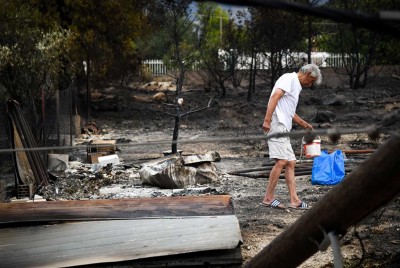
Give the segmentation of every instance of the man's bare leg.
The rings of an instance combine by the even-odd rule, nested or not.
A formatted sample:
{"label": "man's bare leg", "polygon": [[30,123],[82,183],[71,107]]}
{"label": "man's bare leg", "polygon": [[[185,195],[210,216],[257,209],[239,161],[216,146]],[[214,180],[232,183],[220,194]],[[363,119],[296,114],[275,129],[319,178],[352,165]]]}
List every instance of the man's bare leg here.
{"label": "man's bare leg", "polygon": [[[275,164],[270,173],[269,180],[266,191],[263,201],[264,204],[271,204],[271,203],[275,198],[275,194],[274,196],[275,189],[279,180],[279,177],[283,168],[285,167],[288,161],[286,160],[278,160],[280,159],[276,160]],[[282,206],[281,206],[279,207],[284,207]]]}
{"label": "man's bare leg", "polygon": [[293,206],[298,207],[296,206],[300,205],[301,201],[298,196],[296,191],[295,172],[295,161],[288,161],[288,162],[285,168],[285,179],[288,187],[290,198],[290,205]]}

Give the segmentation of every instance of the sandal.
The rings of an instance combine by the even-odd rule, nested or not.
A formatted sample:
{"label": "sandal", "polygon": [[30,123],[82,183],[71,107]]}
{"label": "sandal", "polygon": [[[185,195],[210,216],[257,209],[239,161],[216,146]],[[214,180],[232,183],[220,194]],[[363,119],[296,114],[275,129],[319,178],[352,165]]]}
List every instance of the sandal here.
{"label": "sandal", "polygon": [[289,205],[288,207],[293,209],[308,210],[310,208],[307,203],[306,203],[302,201],[298,206]]}
{"label": "sandal", "polygon": [[261,203],[263,206],[279,209],[285,209],[285,208],[279,200],[275,199],[273,200],[271,200],[273,201],[269,204],[263,202]]}

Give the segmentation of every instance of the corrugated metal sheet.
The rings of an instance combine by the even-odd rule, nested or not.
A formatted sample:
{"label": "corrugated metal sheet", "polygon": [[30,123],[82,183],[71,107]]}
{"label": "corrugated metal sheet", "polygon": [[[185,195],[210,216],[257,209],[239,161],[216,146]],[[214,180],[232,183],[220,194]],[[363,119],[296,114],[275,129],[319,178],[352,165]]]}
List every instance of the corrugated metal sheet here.
{"label": "corrugated metal sheet", "polygon": [[0,204],[0,267],[62,267],[143,259],[151,257],[175,255],[184,253],[231,249],[235,250],[241,242],[241,234],[238,220],[235,215],[228,195],[167,197],[106,200],[67,201]]}

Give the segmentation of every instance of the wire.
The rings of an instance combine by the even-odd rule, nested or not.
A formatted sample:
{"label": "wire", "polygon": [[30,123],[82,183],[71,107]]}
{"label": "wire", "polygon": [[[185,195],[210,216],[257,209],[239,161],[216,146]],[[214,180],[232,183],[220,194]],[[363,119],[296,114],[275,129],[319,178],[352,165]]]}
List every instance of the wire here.
{"label": "wire", "polygon": [[[286,132],[269,134],[265,135],[252,135],[240,137],[222,137],[208,138],[190,139],[174,141],[168,140],[164,140],[141,142],[133,143],[125,144],[127,143],[116,144],[116,147],[120,148],[127,147],[152,146],[158,145],[173,144],[187,144],[206,143],[225,142],[238,141],[261,140],[267,140],[272,138],[287,137],[295,138],[304,137],[311,135],[308,139],[313,140],[315,135],[326,135],[330,136],[332,133],[341,135],[344,134],[367,133],[369,130],[369,128],[361,129],[338,129],[316,130],[312,132],[298,131]],[[88,145],[65,146],[51,147],[20,148],[10,149],[0,149],[0,153],[6,153],[26,151],[37,151],[60,150],[68,150],[94,148],[109,147],[109,145],[105,144],[99,144],[93,145],[88,144]],[[307,138],[305,139],[307,142]]]}
{"label": "wire", "polygon": [[361,258],[358,263],[358,264],[353,267],[361,267],[362,263],[364,262],[365,256],[365,248],[362,240],[357,230],[356,231],[356,226],[354,226],[354,236],[358,239],[362,250],[362,254]]}

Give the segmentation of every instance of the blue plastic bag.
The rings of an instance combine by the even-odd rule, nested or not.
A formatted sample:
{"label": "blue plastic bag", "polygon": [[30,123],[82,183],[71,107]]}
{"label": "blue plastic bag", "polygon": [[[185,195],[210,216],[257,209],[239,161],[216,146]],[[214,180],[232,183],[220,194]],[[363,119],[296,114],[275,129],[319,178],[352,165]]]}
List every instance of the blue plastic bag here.
{"label": "blue plastic bag", "polygon": [[327,151],[322,151],[320,156],[314,158],[313,164],[312,171],[311,181],[313,185],[317,184],[322,185],[334,185],[340,182],[344,178],[345,174],[344,162],[344,158],[341,150],[337,150],[328,155]]}

